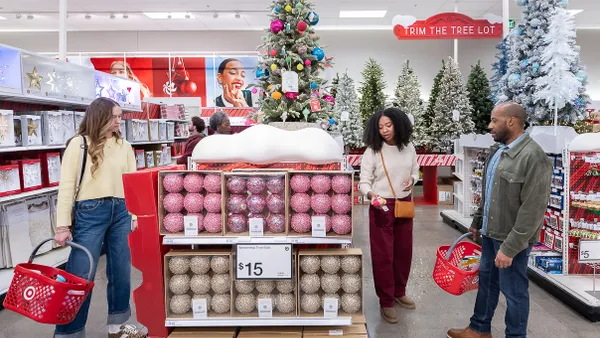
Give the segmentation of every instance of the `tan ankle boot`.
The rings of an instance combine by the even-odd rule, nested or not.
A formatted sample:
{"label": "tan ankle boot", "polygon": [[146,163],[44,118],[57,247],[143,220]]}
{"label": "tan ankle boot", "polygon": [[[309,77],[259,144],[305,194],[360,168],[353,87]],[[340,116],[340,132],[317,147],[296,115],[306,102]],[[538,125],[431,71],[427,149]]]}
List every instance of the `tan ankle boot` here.
{"label": "tan ankle boot", "polygon": [[406,296],[400,297],[396,297],[395,299],[398,304],[399,305],[404,308],[409,309],[416,309],[416,303],[409,297],[405,295]]}
{"label": "tan ankle boot", "polygon": [[394,324],[398,323],[398,319],[396,311],[393,307],[391,308],[386,308],[382,307],[381,310],[381,315],[383,319],[392,324]]}
{"label": "tan ankle boot", "polygon": [[452,329],[448,331],[447,336],[449,338],[492,338],[492,334],[480,334],[476,332],[469,327],[465,328],[467,329]]}

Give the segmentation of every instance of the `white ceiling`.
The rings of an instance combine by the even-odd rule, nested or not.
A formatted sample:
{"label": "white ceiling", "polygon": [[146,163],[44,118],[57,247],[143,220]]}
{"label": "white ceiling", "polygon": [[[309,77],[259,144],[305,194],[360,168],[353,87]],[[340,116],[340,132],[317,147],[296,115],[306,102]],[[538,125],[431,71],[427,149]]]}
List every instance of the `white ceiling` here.
{"label": "white ceiling", "polygon": [[[168,2],[164,0],[67,0],[69,16],[67,22],[67,29],[71,31],[193,30],[260,30],[268,27],[269,20],[267,8],[273,1],[268,0],[172,0]],[[320,17],[319,30],[345,29],[389,29],[393,17],[398,14],[411,15],[420,18],[425,18],[437,13],[454,10],[454,0],[312,0]],[[58,27],[58,0],[0,0],[0,15],[8,19],[0,21],[0,31],[56,31]],[[600,28],[600,0],[570,0],[569,9],[580,9],[585,10],[576,16],[576,22],[579,28]],[[476,18],[481,17],[487,13],[502,15],[502,0],[459,0],[458,7],[460,12]],[[388,10],[384,19],[338,19],[339,10],[370,10]],[[152,20],[143,15],[142,12],[191,12],[196,19],[166,20]],[[519,20],[521,8],[516,5],[514,0],[509,0],[511,18]],[[34,19],[26,19],[28,13],[34,14]],[[220,12],[219,17],[215,19],[213,15],[215,11]],[[22,13],[22,19],[16,19],[16,13]],[[122,19],[123,13],[128,13],[129,19]],[[234,18],[237,11],[242,15],[239,19]],[[115,19],[108,18],[112,12],[116,15]],[[91,19],[84,18],[87,13],[91,14]]]}

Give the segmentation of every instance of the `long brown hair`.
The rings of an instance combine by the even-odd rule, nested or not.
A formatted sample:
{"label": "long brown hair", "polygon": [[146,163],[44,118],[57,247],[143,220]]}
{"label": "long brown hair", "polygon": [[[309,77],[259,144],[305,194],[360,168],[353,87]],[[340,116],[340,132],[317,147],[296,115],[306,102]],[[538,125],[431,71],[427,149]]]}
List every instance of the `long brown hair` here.
{"label": "long brown hair", "polygon": [[[107,140],[107,133],[112,126],[113,112],[113,108],[120,105],[117,102],[109,98],[101,97],[94,100],[87,108],[83,119],[79,127],[77,134],[83,136],[87,136],[89,141],[88,149],[88,153],[91,157],[92,163],[91,171],[92,175],[97,171],[103,160],[104,152],[103,154],[104,146]],[[113,132],[113,136],[119,141],[123,138],[120,131]],[[71,140],[66,143],[68,144]]]}

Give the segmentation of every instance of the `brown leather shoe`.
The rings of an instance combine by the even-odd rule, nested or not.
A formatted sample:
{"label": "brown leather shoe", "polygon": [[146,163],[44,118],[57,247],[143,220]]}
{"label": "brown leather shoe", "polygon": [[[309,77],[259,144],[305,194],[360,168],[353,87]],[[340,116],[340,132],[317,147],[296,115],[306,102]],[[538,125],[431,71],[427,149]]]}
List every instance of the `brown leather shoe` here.
{"label": "brown leather shoe", "polygon": [[469,327],[465,328],[467,329],[450,329],[447,333],[447,337],[450,338],[492,338],[492,334],[480,334],[476,332]]}
{"label": "brown leather shoe", "polygon": [[383,308],[382,306],[381,311],[381,317],[389,323],[394,324],[398,323],[399,320],[398,319],[397,314],[394,308]]}
{"label": "brown leather shoe", "polygon": [[404,308],[409,309],[416,309],[416,304],[411,298],[407,296],[402,296],[404,297],[396,297],[395,300],[398,305]]}

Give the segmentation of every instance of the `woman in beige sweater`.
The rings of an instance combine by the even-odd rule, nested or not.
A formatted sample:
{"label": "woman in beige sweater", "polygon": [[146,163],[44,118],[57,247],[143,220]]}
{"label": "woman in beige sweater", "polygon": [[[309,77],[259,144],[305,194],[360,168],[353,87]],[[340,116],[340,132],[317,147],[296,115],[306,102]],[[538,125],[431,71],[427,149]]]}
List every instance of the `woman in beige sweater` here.
{"label": "woman in beige sweater", "polygon": [[[128,212],[125,205],[122,174],[136,171],[136,162],[131,145],[120,136],[119,126],[122,116],[121,107],[114,101],[107,98],[98,98],[92,102],[87,109],[77,135],[68,142],[63,158],[58,196],[56,240],[60,245],[64,245],[67,239],[88,248],[97,265],[103,244],[106,249],[108,289],[107,287],[109,337],[118,337],[121,325],[130,318],[130,282],[131,260],[128,244],[128,234],[137,227],[137,221]],[[85,337],[85,330],[91,295],[86,298],[76,318],[70,324],[56,326],[55,337]],[[80,250],[72,249],[65,271],[86,279],[90,267],[87,255]],[[80,169],[84,162],[84,172],[79,186]],[[86,149],[86,159],[82,155],[82,149]]]}
{"label": "woman in beige sweater", "polygon": [[404,308],[413,309],[417,306],[406,294],[406,286],[411,267],[412,253],[412,238],[413,218],[395,218],[394,210],[395,198],[410,202],[412,188],[419,178],[419,168],[415,149],[410,141],[412,136],[412,124],[405,113],[394,107],[373,114],[367,123],[364,138],[367,148],[361,161],[360,188],[363,195],[367,195],[371,202],[369,213],[371,254],[376,292],[380,300],[381,316],[390,323],[397,323],[398,319],[394,306],[395,302]]}

